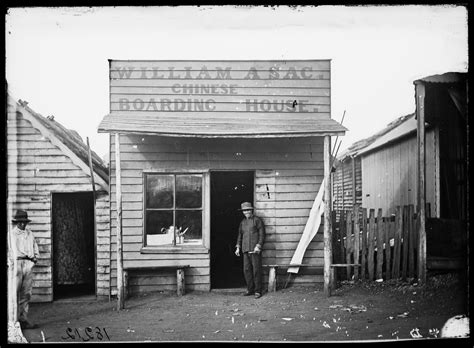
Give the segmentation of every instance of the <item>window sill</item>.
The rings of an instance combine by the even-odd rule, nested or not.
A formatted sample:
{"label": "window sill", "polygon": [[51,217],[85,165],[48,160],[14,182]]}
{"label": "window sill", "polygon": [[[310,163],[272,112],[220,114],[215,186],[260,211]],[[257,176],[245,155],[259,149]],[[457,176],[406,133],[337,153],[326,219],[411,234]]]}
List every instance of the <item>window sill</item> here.
{"label": "window sill", "polygon": [[150,246],[142,247],[140,251],[141,254],[198,254],[208,254],[210,250],[202,245],[194,245],[192,246]]}

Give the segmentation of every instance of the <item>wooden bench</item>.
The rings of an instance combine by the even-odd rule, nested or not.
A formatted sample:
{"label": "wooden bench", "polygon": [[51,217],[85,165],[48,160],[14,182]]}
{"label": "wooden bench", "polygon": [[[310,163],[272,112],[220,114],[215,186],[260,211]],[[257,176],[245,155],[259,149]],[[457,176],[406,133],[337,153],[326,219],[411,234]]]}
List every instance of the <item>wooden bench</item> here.
{"label": "wooden bench", "polygon": [[176,269],[177,287],[177,296],[181,296],[185,294],[185,277],[184,270],[191,265],[168,265],[166,266],[148,266],[128,267],[124,267],[124,299],[128,298],[129,292],[129,274],[131,271],[135,271],[167,269]]}

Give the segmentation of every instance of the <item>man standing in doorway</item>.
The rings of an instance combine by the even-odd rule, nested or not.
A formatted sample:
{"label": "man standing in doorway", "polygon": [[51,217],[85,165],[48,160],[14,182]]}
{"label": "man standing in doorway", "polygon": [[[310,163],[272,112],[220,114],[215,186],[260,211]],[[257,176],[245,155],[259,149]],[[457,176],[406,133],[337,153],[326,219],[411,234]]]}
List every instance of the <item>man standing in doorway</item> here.
{"label": "man standing in doorway", "polygon": [[241,210],[245,217],[241,222],[239,227],[235,253],[239,257],[242,250],[243,256],[243,270],[245,279],[247,286],[247,290],[244,294],[244,296],[249,296],[255,294],[256,300],[262,296],[262,250],[265,237],[265,226],[261,219],[253,214],[253,208],[251,202],[242,202],[240,212]]}
{"label": "man standing in doorway", "polygon": [[17,294],[18,320],[22,329],[30,329],[38,327],[27,319],[32,292],[33,274],[33,266],[36,264],[39,257],[39,249],[32,232],[26,226],[31,221],[28,217],[27,212],[23,210],[18,210],[12,222],[16,224],[12,232],[12,243],[11,247],[14,248],[13,253],[16,257],[17,261],[16,286]]}

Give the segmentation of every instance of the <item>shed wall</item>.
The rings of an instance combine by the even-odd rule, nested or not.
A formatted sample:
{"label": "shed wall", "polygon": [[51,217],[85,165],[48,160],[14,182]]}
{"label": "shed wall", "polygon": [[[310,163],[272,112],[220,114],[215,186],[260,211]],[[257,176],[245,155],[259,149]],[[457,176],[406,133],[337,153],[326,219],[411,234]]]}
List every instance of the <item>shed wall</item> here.
{"label": "shed wall", "polygon": [[[411,136],[398,142],[393,143],[362,156],[362,201],[363,207],[370,209],[382,208],[384,214],[395,214],[397,205],[401,206],[410,204],[417,205],[416,189],[417,181],[416,169],[417,141],[416,136]],[[439,216],[439,197],[437,185],[438,168],[437,137],[436,128],[426,131],[426,202],[431,204],[431,217]]]}
{"label": "shed wall", "polygon": [[[262,218],[266,226],[267,235],[263,255],[263,264],[284,264],[289,262],[296,248],[323,177],[323,137],[298,138],[233,140],[229,139],[203,139],[131,135],[121,135],[120,152],[122,177],[122,214],[123,254],[124,266],[136,266],[146,264],[161,265],[181,263],[188,263],[192,266],[186,273],[186,289],[210,290],[210,252],[142,254],[140,250],[143,244],[143,171],[186,170],[255,170],[255,213]],[[140,276],[130,280],[131,292],[137,292],[153,290],[176,290],[176,279],[173,273],[154,274],[143,272]],[[111,238],[112,250],[116,251],[116,184],[115,141],[112,135],[110,139],[111,179]],[[306,252],[302,262],[323,265],[323,225]],[[300,283],[322,282],[322,275],[303,276],[296,277],[295,282]],[[116,255],[112,253],[112,293],[116,294]],[[203,231],[203,236],[209,232]]]}
{"label": "shed wall", "polygon": [[[9,101],[8,106],[7,129],[7,182],[8,190],[7,205],[8,227],[12,229],[11,219],[17,209],[27,210],[29,217],[32,221],[29,225],[38,243],[40,254],[40,258],[34,269],[33,302],[45,302],[53,300],[52,277],[51,192],[78,192],[91,191],[91,178],[57,147],[16,110],[16,105]],[[98,224],[97,233],[98,262],[97,277],[97,295],[108,296],[109,290],[108,280],[109,264],[109,250],[104,244],[109,235],[108,222],[102,221]],[[108,212],[108,195],[103,191],[98,197],[97,210],[101,221]],[[100,187],[96,184],[96,190],[101,191]]]}

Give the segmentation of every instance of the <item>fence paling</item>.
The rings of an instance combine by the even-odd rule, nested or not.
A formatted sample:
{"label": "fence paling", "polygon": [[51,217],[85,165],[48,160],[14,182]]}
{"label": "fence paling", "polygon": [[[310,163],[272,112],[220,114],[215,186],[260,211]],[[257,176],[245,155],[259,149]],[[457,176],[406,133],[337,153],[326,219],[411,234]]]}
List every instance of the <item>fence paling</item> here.
{"label": "fence paling", "polygon": [[408,222],[409,246],[409,252],[408,250],[409,255],[408,276],[410,278],[414,278],[415,262],[415,251],[414,228],[414,222],[413,205],[409,205],[408,208]]}
{"label": "fence paling", "polygon": [[401,215],[402,210],[400,206],[397,206],[397,212],[395,218],[395,225],[394,248],[393,262],[392,273],[392,278],[396,279],[399,277],[400,273],[400,255],[401,239],[402,217],[402,213]]}
{"label": "fence paling", "polygon": [[[416,274],[417,241],[418,239],[416,225],[418,221],[414,212],[413,206],[397,206],[397,212],[394,217],[382,217],[382,209],[377,209],[377,216],[375,216],[375,209],[370,209],[367,217],[367,209],[356,205],[350,210],[340,212],[339,223],[334,225],[335,240],[340,244],[334,243],[334,248],[339,252],[334,254],[333,262],[348,263],[360,263],[360,273],[357,267],[347,266],[345,273],[343,268],[338,270],[343,272],[338,275],[353,280],[365,279],[367,275],[369,280],[380,279],[396,279],[400,278],[404,280],[408,277],[412,279]],[[337,217],[334,213],[333,218]]]}
{"label": "fence paling", "polygon": [[[352,216],[351,211],[347,211],[346,214],[346,263],[353,263],[351,262],[352,242]],[[351,278],[351,268],[352,267],[348,266],[346,267],[346,271],[347,279],[350,280]]]}
{"label": "fence paling", "polygon": [[385,268],[385,279],[391,279],[391,247],[390,243],[391,235],[391,228],[392,222],[391,224],[390,218],[386,218],[384,222],[385,238],[384,237],[385,245],[385,261],[386,259]]}
{"label": "fence paling", "polygon": [[406,280],[407,278],[408,264],[408,258],[409,240],[408,229],[409,223],[408,206],[403,206],[403,229],[402,227],[403,235],[403,241],[402,248],[403,246],[402,265],[402,280]]}
{"label": "fence paling", "polygon": [[367,253],[367,209],[363,207],[361,211],[362,215],[362,235],[361,264],[361,278],[364,279],[366,278]]}
{"label": "fence paling", "polygon": [[369,280],[374,280],[374,253],[375,243],[374,237],[375,231],[374,210],[375,209],[370,209],[369,212],[369,226],[368,231],[369,229],[368,240],[368,272]]}
{"label": "fence paling", "polygon": [[[353,226],[354,230],[354,263],[359,263],[360,242],[360,238],[359,217],[359,207],[356,203],[354,206],[353,216],[354,222]],[[354,279],[357,280],[359,279],[359,267],[354,267]]]}
{"label": "fence paling", "polygon": [[[345,246],[344,239],[346,235],[345,231],[346,229],[345,217],[345,213],[344,210],[341,210],[340,214],[339,227],[340,243],[339,243],[341,255],[341,259],[342,263],[347,263],[346,260]],[[340,271],[338,271],[340,275],[342,272],[342,268]]]}
{"label": "fence paling", "polygon": [[382,218],[382,209],[379,208],[378,210],[376,226],[377,231],[376,236],[377,253],[376,254],[376,279],[382,279],[383,254],[383,246],[384,234]]}

